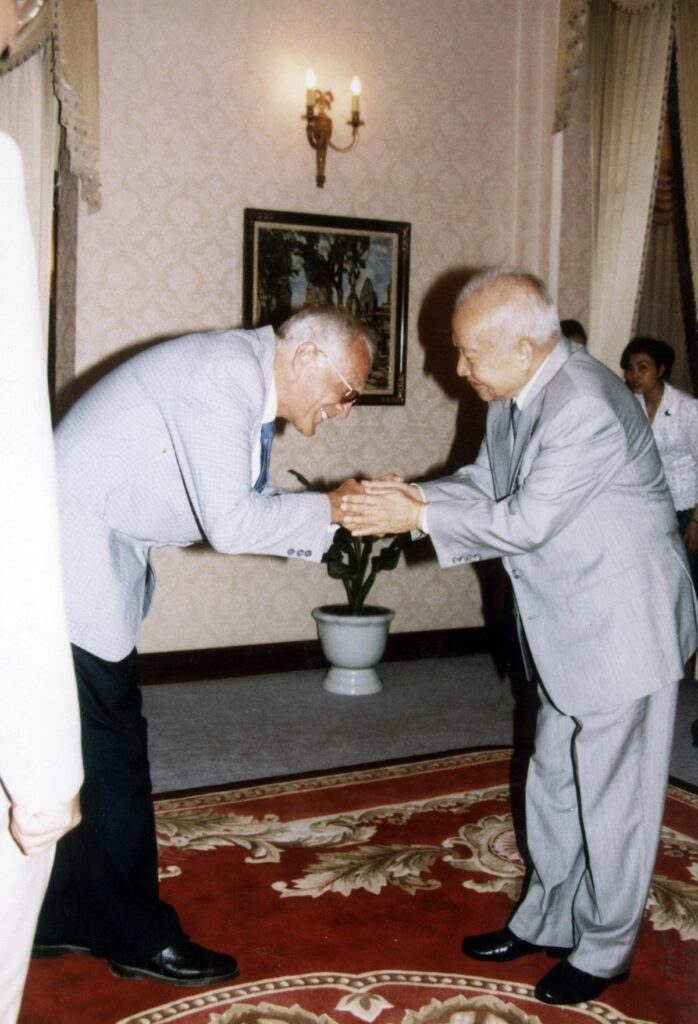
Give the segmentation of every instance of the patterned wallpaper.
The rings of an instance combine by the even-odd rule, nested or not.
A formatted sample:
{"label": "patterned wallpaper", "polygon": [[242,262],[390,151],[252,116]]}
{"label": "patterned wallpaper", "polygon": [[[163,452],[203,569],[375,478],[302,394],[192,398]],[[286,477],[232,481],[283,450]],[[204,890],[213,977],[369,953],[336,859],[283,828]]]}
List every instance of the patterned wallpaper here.
{"label": "patterned wallpaper", "polygon": [[[572,95],[568,124],[564,134],[564,142],[560,245],[560,271],[558,297],[560,317],[577,319],[589,330],[589,283],[591,270],[591,173],[589,105],[590,101],[588,65],[584,62],[579,70],[576,89]],[[593,339],[589,338],[588,346],[593,355]]]}
{"label": "patterned wallpaper", "polygon": [[[274,444],[271,477],[278,486],[292,485],[291,467],[316,480],[396,470],[413,479],[473,457],[482,433],[484,408],[455,378],[449,320],[452,296],[466,269],[500,261],[522,263],[547,277],[551,248],[553,90],[556,52],[557,0],[212,0],[99,0],[103,210],[91,216],[81,209],[79,228],[77,360],[83,384],[94,379],[136,345],[193,330],[241,323],[243,208],[254,207],[410,221],[412,225],[406,406],[358,408],[346,423],[328,422],[309,440],[288,429]],[[324,566],[248,556],[225,557],[204,548],[156,552],[157,596],[140,638],[142,652],[306,639],[315,635],[312,606],[341,598],[340,584],[327,578]],[[396,571],[378,579],[374,599],[395,608],[394,632],[480,625],[495,568],[439,570],[427,545],[418,545]],[[312,65],[320,87],[334,91],[336,142],[345,142],[350,77],[359,73],[363,84],[361,141],[350,155],[329,154],[325,190],[314,187],[314,158],[303,135],[304,71]],[[568,312],[584,313],[576,262],[569,272],[563,251],[559,270]],[[574,226],[575,262],[586,233],[585,210],[574,207],[563,223]]]}

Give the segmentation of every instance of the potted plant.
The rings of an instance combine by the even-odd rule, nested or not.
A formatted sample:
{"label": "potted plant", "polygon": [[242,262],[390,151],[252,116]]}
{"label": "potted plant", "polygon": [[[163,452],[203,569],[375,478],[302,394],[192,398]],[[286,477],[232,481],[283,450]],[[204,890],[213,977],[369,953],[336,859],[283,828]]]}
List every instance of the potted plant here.
{"label": "potted plant", "polygon": [[[389,626],[396,612],[384,607],[365,603],[379,572],[395,569],[406,539],[401,535],[385,540],[374,537],[354,537],[341,525],[336,531],[332,543],[323,557],[330,578],[342,580],[348,603],[318,606],[312,611],[323,653],[331,665],[323,681],[323,688],[331,692],[346,695],[364,695],[380,692],[382,684],[375,667],[384,654]],[[294,470],[290,470],[304,486],[310,488],[308,481]]]}

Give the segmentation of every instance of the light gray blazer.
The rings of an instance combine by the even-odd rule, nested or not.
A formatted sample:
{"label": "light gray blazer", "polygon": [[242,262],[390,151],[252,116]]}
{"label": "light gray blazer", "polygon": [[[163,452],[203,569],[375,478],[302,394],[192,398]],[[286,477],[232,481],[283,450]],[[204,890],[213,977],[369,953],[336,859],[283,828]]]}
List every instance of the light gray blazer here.
{"label": "light gray blazer", "polygon": [[134,648],[140,623],[152,599],[154,577],[149,560],[152,547],[166,545],[184,546],[205,540],[218,552],[267,554],[320,561],[325,547],[330,516],[328,499],[323,494],[285,494],[267,488],[261,495],[251,487],[258,470],[251,462],[273,373],[275,339],[271,327],[252,331],[227,330],[191,335],[159,344],[135,356],[105,376],[76,403],[56,430],[63,560],[71,642],[109,661],[121,660]]}
{"label": "light gray blazer", "polygon": [[630,390],[610,371],[578,345],[562,338],[545,362],[523,409],[512,453],[508,400],[489,403],[485,440],[475,463],[447,478],[422,484],[428,506],[428,527],[440,564],[445,567],[501,556],[513,586],[521,624],[542,681],[555,704],[566,714],[582,714],[643,696],[681,678],[685,663],[698,644],[697,606],[672,503],[650,428]]}

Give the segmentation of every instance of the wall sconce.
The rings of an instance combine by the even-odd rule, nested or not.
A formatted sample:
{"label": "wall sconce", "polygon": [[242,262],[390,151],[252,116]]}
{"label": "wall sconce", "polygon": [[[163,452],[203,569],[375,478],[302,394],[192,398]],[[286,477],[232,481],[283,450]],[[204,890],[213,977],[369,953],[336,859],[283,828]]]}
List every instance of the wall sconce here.
{"label": "wall sconce", "polygon": [[352,127],[352,141],[345,147],[336,146],[331,140],[332,130],[332,121],[328,113],[334,98],[331,92],[323,92],[316,88],[315,74],[309,68],[305,74],[306,94],[306,114],[301,117],[307,121],[306,133],[309,144],[316,152],[316,185],[321,189],[325,184],[325,165],[328,146],[336,152],[344,153],[353,149],[358,141],[359,127],[364,124],[359,115],[359,99],[361,91],[361,83],[358,77],[354,76],[351,83],[352,98],[351,119],[347,124]]}

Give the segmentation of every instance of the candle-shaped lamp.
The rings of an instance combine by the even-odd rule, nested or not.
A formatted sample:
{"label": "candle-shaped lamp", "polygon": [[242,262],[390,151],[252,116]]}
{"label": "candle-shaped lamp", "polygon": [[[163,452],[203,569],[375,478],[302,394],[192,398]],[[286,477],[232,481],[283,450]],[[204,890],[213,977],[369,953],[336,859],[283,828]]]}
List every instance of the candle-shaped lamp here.
{"label": "candle-shaped lamp", "polygon": [[359,114],[359,105],[361,90],[361,82],[358,76],[355,75],[352,79],[351,83],[352,101],[352,114]]}
{"label": "candle-shaped lamp", "polygon": [[314,101],[316,85],[316,80],[315,75],[312,69],[308,68],[305,73],[306,97],[306,107],[314,107]]}

